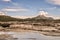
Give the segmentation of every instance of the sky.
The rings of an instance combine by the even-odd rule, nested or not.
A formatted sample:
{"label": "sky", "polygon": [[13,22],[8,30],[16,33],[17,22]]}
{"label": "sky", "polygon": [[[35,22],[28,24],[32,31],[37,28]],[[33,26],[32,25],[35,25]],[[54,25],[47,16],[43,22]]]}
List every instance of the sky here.
{"label": "sky", "polygon": [[7,15],[12,16],[35,16],[41,14],[42,11],[44,15],[45,13],[46,15],[46,13],[51,16],[60,16],[60,0],[0,0],[0,11],[2,11],[6,13]]}

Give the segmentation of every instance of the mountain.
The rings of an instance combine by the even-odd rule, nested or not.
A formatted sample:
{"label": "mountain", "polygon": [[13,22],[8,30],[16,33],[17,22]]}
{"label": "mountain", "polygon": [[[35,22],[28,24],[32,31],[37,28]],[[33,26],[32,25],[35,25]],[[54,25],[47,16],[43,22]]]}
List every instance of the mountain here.
{"label": "mountain", "polygon": [[15,18],[10,16],[4,15],[0,15],[0,21],[33,21],[40,20],[38,21],[45,20],[53,20],[53,18],[52,17],[48,17],[40,15],[39,15],[35,17],[23,19],[19,18]]}
{"label": "mountain", "polygon": [[21,21],[21,19],[14,18],[10,16],[0,15],[0,21]]}
{"label": "mountain", "polygon": [[52,17],[48,17],[41,15],[39,15],[31,19],[38,19],[36,20],[40,19],[44,19],[53,20],[53,18]]}

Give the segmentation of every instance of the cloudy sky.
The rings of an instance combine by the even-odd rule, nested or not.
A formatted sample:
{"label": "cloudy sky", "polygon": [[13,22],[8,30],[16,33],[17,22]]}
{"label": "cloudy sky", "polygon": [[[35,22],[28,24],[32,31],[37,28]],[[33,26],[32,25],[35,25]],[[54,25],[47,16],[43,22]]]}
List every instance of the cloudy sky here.
{"label": "cloudy sky", "polygon": [[60,0],[0,0],[0,11],[2,11],[6,12],[7,15],[14,16],[34,16],[40,14],[38,13],[42,11],[44,13],[48,13],[48,15],[56,16],[60,16]]}

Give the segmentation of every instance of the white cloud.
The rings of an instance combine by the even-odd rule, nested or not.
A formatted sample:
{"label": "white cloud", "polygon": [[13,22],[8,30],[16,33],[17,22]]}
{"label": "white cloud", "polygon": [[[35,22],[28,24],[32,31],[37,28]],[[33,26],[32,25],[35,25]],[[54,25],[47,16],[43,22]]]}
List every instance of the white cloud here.
{"label": "white cloud", "polygon": [[37,16],[12,16],[10,17],[19,18],[23,19],[28,18],[32,18]]}
{"label": "white cloud", "polygon": [[48,13],[44,11],[39,11],[39,15],[47,16]]}
{"label": "white cloud", "polygon": [[47,8],[45,9],[52,10],[56,9],[56,7],[50,7],[52,8]]}
{"label": "white cloud", "polygon": [[10,2],[12,0],[1,0],[5,2]]}
{"label": "white cloud", "polygon": [[40,8],[40,10],[54,10],[58,7],[51,7],[49,8]]}
{"label": "white cloud", "polygon": [[45,17],[51,17],[55,19],[60,19],[60,17],[58,16],[56,16],[48,15],[48,12],[42,11],[41,12],[40,10],[39,15],[47,16]]}
{"label": "white cloud", "polygon": [[60,19],[60,17],[52,17],[55,19]]}
{"label": "white cloud", "polygon": [[60,17],[58,16],[49,16],[47,17],[51,17],[55,19],[60,19]]}
{"label": "white cloud", "polygon": [[56,5],[60,5],[60,0],[46,0],[46,2]]}
{"label": "white cloud", "polygon": [[11,2],[14,6],[18,6],[20,4],[13,2]]}
{"label": "white cloud", "polygon": [[28,9],[24,9],[14,8],[4,8],[6,9],[2,9],[2,11],[7,11],[10,12],[8,11],[13,12],[24,11],[30,11]]}
{"label": "white cloud", "polygon": [[15,2],[14,2],[11,0],[1,0],[5,2],[10,2],[12,4],[16,6],[19,4]]}
{"label": "white cloud", "polygon": [[0,15],[6,15],[4,12],[0,11]]}

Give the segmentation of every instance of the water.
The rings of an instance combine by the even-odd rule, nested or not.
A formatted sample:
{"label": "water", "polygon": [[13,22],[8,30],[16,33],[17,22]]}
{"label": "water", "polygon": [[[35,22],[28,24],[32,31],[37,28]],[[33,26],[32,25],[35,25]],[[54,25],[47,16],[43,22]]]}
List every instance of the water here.
{"label": "water", "polygon": [[60,37],[47,36],[43,35],[38,32],[0,32],[0,34],[9,34],[13,36],[15,38],[19,38],[16,40],[60,40]]}

